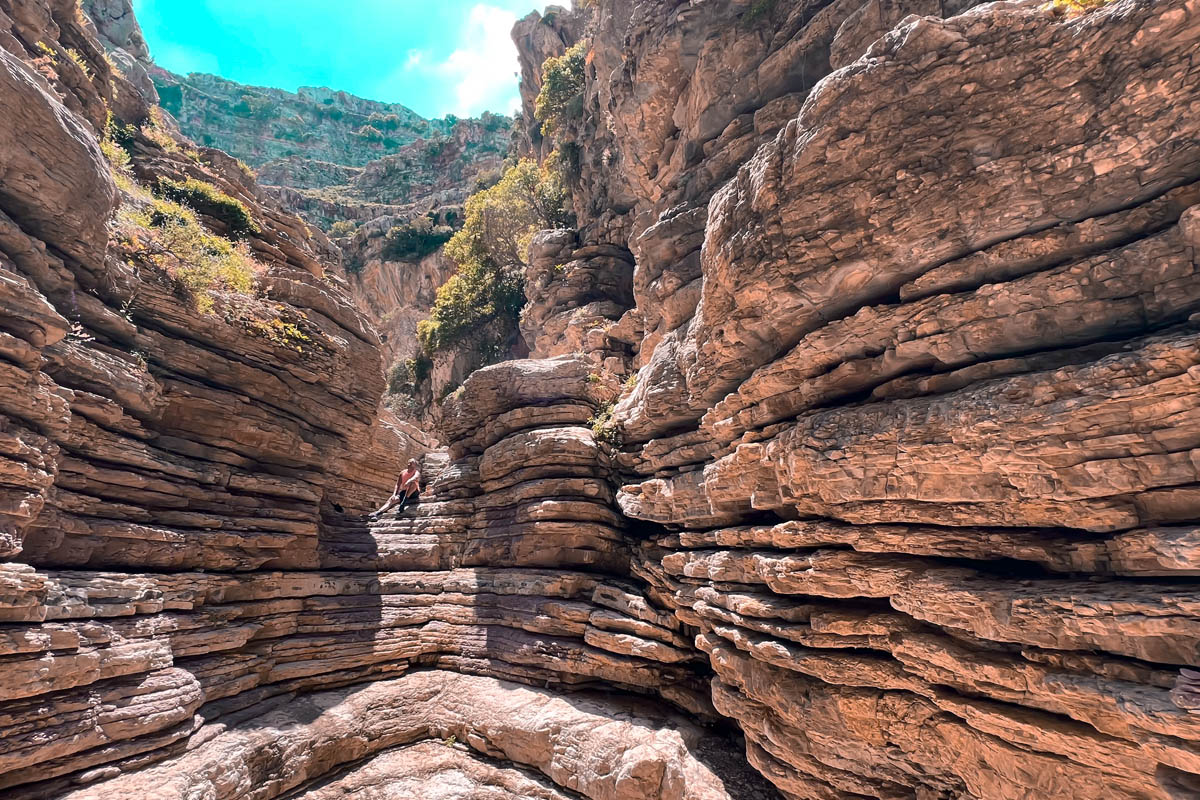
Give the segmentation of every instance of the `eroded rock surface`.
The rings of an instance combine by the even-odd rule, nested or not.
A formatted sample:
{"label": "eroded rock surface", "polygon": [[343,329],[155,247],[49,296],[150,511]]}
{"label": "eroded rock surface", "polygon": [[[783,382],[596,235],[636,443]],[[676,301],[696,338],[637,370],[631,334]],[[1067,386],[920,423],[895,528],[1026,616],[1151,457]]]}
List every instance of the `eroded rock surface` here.
{"label": "eroded rock surface", "polygon": [[[266,296],[303,312],[313,351],[298,352],[185,306],[151,273],[130,274],[106,244],[105,216],[122,196],[94,141],[109,97],[67,69],[37,74],[35,41],[92,36],[56,4],[3,40],[13,112],[0,127],[16,169],[0,194],[0,265],[3,543],[9,563],[0,565],[0,798],[143,798],[785,798],[1169,800],[1199,797],[1200,448],[1200,190],[1200,4],[1195,0],[1122,0],[1073,16],[1030,2],[984,4],[895,0],[780,3],[602,0],[587,10],[530,16],[517,26],[527,107],[537,95],[541,61],[586,36],[589,52],[580,116],[548,137],[525,131],[531,154],[568,143],[579,148],[578,229],[535,236],[522,331],[533,357],[476,370],[442,405],[442,449],[421,456],[427,486],[419,504],[369,522],[362,514],[388,490],[401,440],[379,421],[380,346],[335,275],[322,278],[330,246],[280,210],[216,150],[189,159],[139,136],[132,155],[138,177],[201,175],[244,200],[261,228],[248,242],[267,265]],[[76,195],[90,203],[76,218],[56,207]],[[63,151],[52,170],[39,147]]]}
{"label": "eroded rock surface", "polygon": [[[568,134],[583,151],[580,245],[628,246],[635,258],[632,309],[576,337],[599,364],[616,337],[632,343],[632,364],[642,366],[615,406],[617,505],[642,535],[632,565],[657,607],[672,610],[713,670],[712,701],[746,733],[748,759],[788,797],[1199,797],[1193,684],[1197,659],[1194,526],[1199,514],[1195,343],[1200,284],[1197,279],[1197,130],[1187,117],[1200,101],[1193,52],[1200,34],[1200,5],[1181,2],[1118,2],[1075,17],[1029,3],[946,3],[712,4],[702,13],[646,3],[602,3],[593,23],[584,117]],[[531,347],[548,321],[572,309],[546,280],[527,311]]]}

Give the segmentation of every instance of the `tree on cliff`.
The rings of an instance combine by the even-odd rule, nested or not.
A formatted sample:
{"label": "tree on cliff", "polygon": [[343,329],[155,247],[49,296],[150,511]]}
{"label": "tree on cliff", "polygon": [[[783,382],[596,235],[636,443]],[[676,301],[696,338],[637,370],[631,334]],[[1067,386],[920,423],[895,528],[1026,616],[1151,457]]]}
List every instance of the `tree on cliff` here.
{"label": "tree on cliff", "polygon": [[447,243],[445,253],[459,265],[456,273],[440,288],[429,318],[418,324],[418,337],[427,355],[454,346],[467,346],[480,352],[486,362],[498,357],[510,345],[524,301],[523,270],[531,237],[539,229],[571,226],[572,222],[567,193],[560,176],[553,170],[526,158],[508,169],[497,184],[472,196],[465,205],[465,226]]}

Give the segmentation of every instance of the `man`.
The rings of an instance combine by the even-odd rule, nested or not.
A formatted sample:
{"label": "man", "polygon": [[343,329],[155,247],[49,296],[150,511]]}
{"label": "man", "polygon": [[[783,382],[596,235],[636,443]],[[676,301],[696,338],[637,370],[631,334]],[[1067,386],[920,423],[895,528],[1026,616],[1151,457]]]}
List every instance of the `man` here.
{"label": "man", "polygon": [[410,498],[416,499],[419,495],[421,474],[419,462],[415,458],[409,460],[407,467],[398,477],[394,493],[381,508],[371,514],[371,518],[376,518],[392,508],[398,506],[401,512]]}

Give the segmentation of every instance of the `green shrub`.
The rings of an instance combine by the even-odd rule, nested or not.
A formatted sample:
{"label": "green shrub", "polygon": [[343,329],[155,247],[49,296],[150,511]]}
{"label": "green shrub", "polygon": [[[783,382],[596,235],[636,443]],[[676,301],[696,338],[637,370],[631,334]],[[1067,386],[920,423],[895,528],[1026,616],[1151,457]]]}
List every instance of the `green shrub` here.
{"label": "green shrub", "polygon": [[619,448],[621,444],[620,435],[613,422],[614,406],[610,403],[595,414],[588,421],[595,439],[599,443],[613,449]]}
{"label": "green shrub", "polygon": [[520,311],[525,302],[523,277],[520,269],[500,268],[475,263],[462,266],[438,291],[430,318],[418,323],[418,338],[426,352],[430,353],[461,343],[468,343],[488,360],[500,357],[515,330]]}
{"label": "green shrub", "polygon": [[131,164],[131,147],[138,131],[134,126],[122,124],[109,110],[100,147],[104,156],[114,170],[114,174],[125,173]]}
{"label": "green shrub", "polygon": [[574,222],[569,206],[569,196],[557,172],[530,159],[524,159],[505,171],[495,185],[469,198],[464,209],[465,218],[463,227],[447,245],[447,254],[461,266],[474,261],[487,262],[509,266],[524,266],[531,235],[538,229],[571,227]]}
{"label": "green shrub", "polygon": [[235,115],[263,120],[275,117],[276,108],[270,98],[261,95],[251,94],[243,94],[237,103],[232,106],[231,110]]}
{"label": "green shrub", "polygon": [[132,146],[138,133],[138,128],[133,125],[123,123],[109,110],[107,117],[105,133],[107,138],[128,151]]}
{"label": "green shrub", "polygon": [[140,131],[141,136],[161,147],[164,151],[174,153],[180,150],[179,145],[167,130],[160,107],[151,107],[148,120],[141,126]]}
{"label": "green shrub", "polygon": [[422,354],[416,357],[397,362],[388,373],[388,385],[387,390],[389,394],[403,394],[414,395],[418,390],[419,386],[429,378],[432,370],[432,360]]}
{"label": "green shrub", "polygon": [[422,355],[408,360],[407,359],[406,364],[415,383],[419,384],[425,381],[431,373],[433,364],[431,359]]}
{"label": "green shrub", "polygon": [[179,182],[161,177],[158,182],[158,194],[167,199],[177,203],[183,204],[200,213],[218,220],[226,225],[231,239],[241,239],[260,230],[244,204],[240,201],[226,194],[210,184],[192,178]]}
{"label": "green shrub", "polygon": [[547,58],[543,65],[543,82],[535,103],[535,117],[543,123],[543,134],[550,135],[566,118],[581,116],[583,108],[583,95],[588,44],[585,40],[575,44],[561,56]]}
{"label": "green shrub", "polygon": [[466,203],[464,227],[448,241],[445,252],[458,266],[457,272],[439,289],[430,317],[418,324],[418,337],[426,353],[462,344],[473,346],[488,360],[501,356],[517,329],[519,314],[525,302],[523,272],[530,239],[536,230],[549,227],[566,227],[573,224],[567,206],[568,197],[558,174],[527,159],[510,168],[496,185],[472,196]]}
{"label": "green shrub", "polygon": [[756,0],[752,6],[746,11],[742,18],[742,22],[748,26],[753,25],[764,19],[768,18],[772,16],[778,4],[778,0]]}
{"label": "green shrub", "polygon": [[383,142],[385,138],[383,133],[378,129],[369,125],[363,125],[354,133],[360,138],[369,142]]}
{"label": "green shrub", "polygon": [[167,199],[153,198],[140,212],[123,208],[117,216],[124,248],[166,272],[204,314],[212,311],[217,297],[224,293],[248,294],[253,291],[255,279],[259,266],[244,243],[237,244],[207,231],[200,223],[191,209]]}
{"label": "green shrub", "polygon": [[333,223],[329,232],[330,236],[334,238],[344,238],[352,236],[357,230],[357,226],[354,222],[347,220],[340,220]]}
{"label": "green shrub", "polygon": [[398,115],[394,114],[384,115],[378,112],[374,112],[367,118],[367,125],[375,128],[381,131],[394,131],[401,127],[401,121]]}
{"label": "green shrub", "polygon": [[131,157],[127,151],[108,138],[100,140],[100,148],[107,161],[114,170],[122,171],[128,169],[131,163]]}
{"label": "green shrub", "polygon": [[[265,339],[278,346],[288,348],[302,354],[305,352],[305,347],[311,345],[313,340],[296,322],[289,321],[280,316],[275,316],[265,319],[253,319],[243,320],[244,327],[253,334]],[[297,319],[305,319],[305,315],[301,312]]]}
{"label": "green shrub", "polygon": [[448,226],[435,224],[435,220],[429,216],[423,216],[391,228],[386,235],[382,253],[385,260],[392,261],[401,261],[418,260],[434,252],[452,238],[454,231]]}
{"label": "green shrub", "polygon": [[68,47],[66,50],[67,55],[70,59],[86,76],[90,80],[93,76],[92,70],[80,53],[76,50]]}

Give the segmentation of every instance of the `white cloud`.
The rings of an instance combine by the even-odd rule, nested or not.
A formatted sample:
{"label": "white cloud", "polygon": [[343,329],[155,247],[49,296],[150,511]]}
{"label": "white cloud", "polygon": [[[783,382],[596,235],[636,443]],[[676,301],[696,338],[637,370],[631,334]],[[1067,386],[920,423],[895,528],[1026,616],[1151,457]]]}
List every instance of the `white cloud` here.
{"label": "white cloud", "polygon": [[428,50],[410,50],[404,66],[404,70],[409,70],[416,69],[424,65],[431,54]]}
{"label": "white cloud", "polygon": [[511,38],[511,31],[518,18],[514,12],[496,6],[480,3],[471,8],[461,33],[458,47],[442,62],[429,63],[428,53],[410,53],[405,69],[417,69],[439,78],[453,88],[450,96],[446,97],[439,114],[451,113],[461,116],[475,116],[486,110],[501,113],[510,113],[519,107],[518,80],[516,76],[519,68],[517,49]]}

